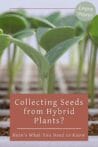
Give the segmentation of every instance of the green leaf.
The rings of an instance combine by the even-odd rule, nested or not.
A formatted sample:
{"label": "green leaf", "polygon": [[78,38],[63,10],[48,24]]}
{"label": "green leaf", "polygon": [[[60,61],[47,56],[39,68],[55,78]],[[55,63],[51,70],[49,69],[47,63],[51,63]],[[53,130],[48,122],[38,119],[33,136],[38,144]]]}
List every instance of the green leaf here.
{"label": "green leaf", "polygon": [[1,28],[0,30],[0,34],[3,34],[3,30]]}
{"label": "green leaf", "polygon": [[60,12],[53,12],[53,13],[49,15],[46,17],[45,18],[49,21],[55,25],[56,25],[56,22],[60,20],[61,16]]}
{"label": "green leaf", "polygon": [[28,16],[27,11],[23,9],[18,9],[15,11],[8,11],[3,13],[2,15],[6,15],[11,14],[17,15],[25,17]]}
{"label": "green leaf", "polygon": [[64,16],[59,19],[56,23],[56,26],[60,26],[58,27],[63,26],[61,27],[66,26],[74,27],[76,29],[76,33],[77,35],[81,35],[83,32],[84,30],[85,32],[86,25],[87,24],[79,20],[76,16],[71,14],[71,15]]}
{"label": "green leaf", "polygon": [[98,47],[98,15],[96,15],[93,20],[92,20],[90,25],[89,26],[89,30],[88,28],[89,32],[91,38]]}
{"label": "green leaf", "polygon": [[36,29],[40,27],[49,27],[47,28],[51,27],[49,28],[54,28],[55,26],[47,20],[35,17],[28,17],[28,19],[31,25],[31,28],[35,28]]}
{"label": "green leaf", "polygon": [[45,33],[42,37],[40,41],[40,45],[47,51],[48,51],[58,44],[59,43],[69,39],[75,36],[75,30],[71,27],[61,27],[63,28],[58,28],[52,29]]}
{"label": "green leaf", "polygon": [[5,15],[1,15],[0,18],[0,28],[5,32],[3,33],[9,34],[13,34],[20,31],[25,29],[29,27],[29,24],[25,18],[21,16],[14,14],[7,14]]}
{"label": "green leaf", "polygon": [[21,39],[26,38],[33,35],[33,30],[31,29],[27,29],[23,30],[14,34],[13,37],[16,38]]}
{"label": "green leaf", "polygon": [[36,32],[39,43],[41,39],[44,34],[50,30],[50,28],[38,28]]}
{"label": "green leaf", "polygon": [[76,36],[79,36],[86,32],[86,28],[84,31],[85,26],[84,28],[83,25],[80,23],[79,22],[75,28],[76,32]]}
{"label": "green leaf", "polygon": [[0,35],[0,59],[3,53],[4,49],[8,47],[10,43],[10,36],[9,35],[1,34]]}
{"label": "green leaf", "polygon": [[45,57],[46,57],[50,65],[52,65],[66,52],[71,46],[80,41],[81,37],[74,37],[71,39],[69,39],[65,41],[60,43],[53,48],[49,51],[48,52]]}
{"label": "green leaf", "polygon": [[75,27],[79,21],[77,17],[74,15],[66,15],[68,16],[64,16],[59,19],[57,23],[57,26],[70,26]]}
{"label": "green leaf", "polygon": [[16,39],[13,38],[11,39],[13,43],[14,43],[24,51],[32,60],[32,62],[33,60],[38,67],[39,71],[40,72],[42,76],[46,76],[48,74],[49,66],[48,62],[43,55],[38,52],[37,50],[25,43]]}

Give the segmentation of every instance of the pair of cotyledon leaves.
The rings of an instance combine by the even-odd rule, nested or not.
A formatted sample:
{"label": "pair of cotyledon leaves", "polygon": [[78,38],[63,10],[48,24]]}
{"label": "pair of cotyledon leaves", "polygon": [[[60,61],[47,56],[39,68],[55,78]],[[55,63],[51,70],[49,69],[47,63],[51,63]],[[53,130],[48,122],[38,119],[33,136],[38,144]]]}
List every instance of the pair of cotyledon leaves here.
{"label": "pair of cotyledon leaves", "polygon": [[[80,37],[77,37],[76,38],[74,29],[69,27],[69,28],[67,27],[63,28],[58,28],[52,29],[45,33],[43,37],[41,38],[40,43],[43,48],[47,51],[46,55],[44,56],[34,48],[32,47],[20,40],[12,37],[8,35],[1,34],[0,37],[0,50],[3,51],[10,43],[14,43],[15,44],[19,47],[35,62],[39,69],[41,74],[46,77],[49,71],[49,70],[53,64],[57,61],[59,57],[64,54],[67,49],[69,48],[75,43],[80,40]],[[58,35],[61,34],[60,36]],[[53,40],[54,38],[54,42]],[[50,42],[52,43],[49,43]]]}

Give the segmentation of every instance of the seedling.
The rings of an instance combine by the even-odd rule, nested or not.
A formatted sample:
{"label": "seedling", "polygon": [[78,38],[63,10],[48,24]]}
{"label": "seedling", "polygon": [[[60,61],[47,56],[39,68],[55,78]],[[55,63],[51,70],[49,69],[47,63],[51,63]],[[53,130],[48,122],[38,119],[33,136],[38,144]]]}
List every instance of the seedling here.
{"label": "seedling", "polygon": [[[42,44],[40,45],[45,47],[44,49],[47,51],[45,55],[43,55],[35,49],[27,44],[23,42],[20,40],[16,39],[12,37],[9,37],[10,43],[14,43],[15,45],[19,47],[34,61],[37,66],[39,70],[40,75],[43,82],[43,87],[44,93],[51,93],[51,91],[50,90],[52,85],[49,83],[51,83],[49,79],[50,79],[50,73],[53,74],[50,72],[52,67],[53,67],[55,63],[70,47],[81,39],[81,37],[79,37],[75,36],[75,32],[73,28],[66,28],[66,27],[64,28],[52,29],[50,30],[46,33],[44,35],[41,39],[40,42]],[[61,33],[62,38],[56,35],[59,33]],[[52,41],[51,45],[47,42]],[[65,32],[65,36],[64,34]],[[52,78],[51,80],[53,80]]]}
{"label": "seedling", "polygon": [[[37,18],[29,17],[19,12],[5,12],[7,13],[3,13],[0,17],[0,28],[2,28],[4,32],[4,33],[12,35],[15,38],[22,39],[32,35],[35,30],[36,33],[36,29],[40,26],[41,27],[54,27],[54,25],[53,25],[49,22],[48,21],[43,19],[44,20]],[[16,55],[17,49],[17,48],[15,44],[14,43],[13,48],[12,50],[12,45],[10,44],[8,48],[8,70],[9,80],[9,84],[8,89],[9,87],[8,94],[9,96],[11,92],[12,92],[14,87],[13,86],[14,79],[17,71],[17,67],[19,67],[19,62],[16,63],[17,53]],[[20,59],[19,61],[21,61]]]}
{"label": "seedling", "polygon": [[88,40],[91,41],[92,46],[91,44],[91,46],[89,58],[88,73],[87,72],[88,78],[88,93],[89,97],[91,100],[91,107],[95,106],[94,105],[95,93],[95,74],[97,62],[98,42],[97,44],[98,37],[98,33],[97,29],[98,23],[98,16],[95,16],[93,20],[92,21],[87,23],[85,29],[84,33],[82,34],[84,34],[83,37],[84,35],[82,42],[81,40],[79,44],[80,48],[79,46],[80,53],[80,57],[79,55],[80,61],[78,70],[77,83],[77,88],[80,88],[81,81],[82,79],[83,71],[83,67],[87,51],[88,41]]}
{"label": "seedling", "polygon": [[92,108],[94,105],[95,91],[95,74],[97,62],[98,45],[98,27],[97,29],[98,25],[98,16],[97,14],[91,22],[89,28],[89,34],[92,41],[93,46],[92,46],[90,54],[91,57],[89,61],[89,72],[88,85],[89,83],[88,87],[88,90],[89,96],[91,99],[91,104]]}
{"label": "seedling", "polygon": [[[91,104],[92,108],[94,105],[95,91],[94,93],[95,87],[95,74],[97,58],[98,46],[98,33],[97,29],[98,23],[98,16],[97,16],[90,22],[85,22],[85,23],[80,21],[73,15],[63,17],[59,15],[59,13],[54,14],[50,15],[47,19],[54,23],[57,26],[64,26],[66,25],[75,27],[77,34],[78,35],[79,35],[83,34],[83,38],[78,43],[78,49],[79,55],[78,53],[79,61],[78,67],[77,82],[77,88],[79,93],[80,85],[82,80],[83,74],[83,68],[85,61],[87,51],[88,47],[87,49],[88,44],[88,40],[91,40],[92,44],[90,52],[90,55],[88,69],[88,92],[89,96],[91,99]],[[72,64],[74,62],[72,56],[71,60]],[[53,21],[53,16],[54,18],[55,21]],[[74,56],[74,53],[73,54]]]}
{"label": "seedling", "polygon": [[[27,36],[26,35],[26,34],[30,35],[32,33],[30,29],[29,31],[29,25],[28,21],[25,21],[27,20],[23,18],[23,17],[16,14],[9,14],[5,13],[1,15],[0,18],[0,29],[1,27],[5,34],[13,35],[11,36],[21,39]],[[17,64],[16,61],[16,51],[17,53],[16,45],[13,45],[13,49],[11,44],[10,43],[8,47],[7,45],[8,49],[8,71],[9,81],[8,85],[9,83],[8,90],[8,97],[13,90],[13,84],[16,72],[17,72],[16,69],[16,67],[19,62]],[[1,44],[4,44],[2,41]],[[4,38],[3,40],[5,40]],[[27,30],[24,30],[25,29]]]}
{"label": "seedling", "polygon": [[[40,76],[42,80],[43,84],[43,87],[44,93],[51,93],[51,82],[53,79],[50,80],[51,75],[52,73],[50,72],[55,63],[70,47],[81,39],[81,37],[77,37],[75,34],[75,30],[74,29],[69,27],[64,27],[66,28],[62,28],[52,29],[45,33],[42,37],[40,41],[41,46],[46,50],[46,54],[44,55],[43,55],[35,49],[27,44],[23,43],[23,42],[13,38],[11,39],[13,43],[20,47],[35,63],[37,66],[39,70]],[[60,37],[56,34],[61,34],[61,36]],[[50,44],[48,43],[51,42]]]}

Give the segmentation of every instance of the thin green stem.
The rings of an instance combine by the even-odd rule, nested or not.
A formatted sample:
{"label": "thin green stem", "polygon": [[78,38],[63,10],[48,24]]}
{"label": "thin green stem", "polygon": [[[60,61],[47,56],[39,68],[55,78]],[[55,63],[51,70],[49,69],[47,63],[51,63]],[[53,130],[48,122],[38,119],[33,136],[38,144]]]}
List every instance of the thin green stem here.
{"label": "thin green stem", "polygon": [[12,58],[12,62],[13,66],[14,66],[16,54],[17,50],[17,46],[15,44],[14,46],[13,54]]}
{"label": "thin green stem", "polygon": [[10,97],[11,89],[11,60],[10,62],[11,58],[11,50],[9,45],[8,50],[8,79],[9,77],[8,86],[8,97]]}
{"label": "thin green stem", "polygon": [[42,80],[43,86],[43,93],[46,94],[48,93],[48,89],[47,91],[48,87],[48,77],[43,78],[43,82]]}
{"label": "thin green stem", "polygon": [[91,76],[91,70],[93,69],[90,68],[92,64],[92,59],[94,47],[92,42],[91,44],[90,53],[89,52],[88,65],[88,90],[89,88],[89,84],[90,86],[89,81],[89,80]]}
{"label": "thin green stem", "polygon": [[93,51],[93,54],[91,55],[89,69],[89,73],[88,86],[88,92],[89,96],[91,99],[91,107],[94,107],[94,103],[95,93],[95,75],[96,67],[97,53],[97,48],[95,45],[94,48],[91,49],[94,50],[90,52],[92,53]]}
{"label": "thin green stem", "polygon": [[47,94],[55,93],[54,92],[55,78],[54,67],[54,65],[50,70],[46,78],[45,76],[43,79],[43,92]]}
{"label": "thin green stem", "polygon": [[8,74],[9,78],[8,87],[8,95],[9,97],[12,92],[13,92],[14,88],[14,84],[13,86],[14,82],[13,84],[14,80],[14,69],[15,63],[16,49],[16,45],[14,45],[13,54],[11,58],[11,49],[9,45],[8,52]]}
{"label": "thin green stem", "polygon": [[75,60],[74,62],[75,58],[75,51],[76,50],[72,49],[70,51],[70,66],[71,68],[74,64],[75,66]]}
{"label": "thin green stem", "polygon": [[49,73],[48,84],[48,93],[54,93],[55,85],[55,73],[54,66],[50,69]]}
{"label": "thin green stem", "polygon": [[38,39],[37,32],[35,30],[35,34],[37,46],[38,51],[41,53],[41,50]]}
{"label": "thin green stem", "polygon": [[78,71],[77,77],[77,81],[76,85],[77,83],[77,87],[78,93],[80,88],[80,87],[83,75],[83,70],[84,64],[86,53],[86,48],[88,40],[86,39],[82,41],[79,43],[79,58]]}

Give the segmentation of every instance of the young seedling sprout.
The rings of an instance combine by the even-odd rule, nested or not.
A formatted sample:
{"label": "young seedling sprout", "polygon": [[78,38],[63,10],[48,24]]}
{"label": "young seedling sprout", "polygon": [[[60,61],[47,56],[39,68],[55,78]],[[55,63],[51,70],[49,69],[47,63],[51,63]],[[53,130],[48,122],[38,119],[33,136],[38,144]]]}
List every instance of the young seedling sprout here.
{"label": "young seedling sprout", "polygon": [[[83,69],[85,62],[86,55],[87,53],[88,41],[90,40],[92,42],[92,46],[91,46],[89,62],[88,71],[88,92],[89,96],[91,99],[91,106],[94,106],[95,88],[95,74],[97,58],[98,46],[98,27],[98,16],[94,16],[96,17],[91,21],[93,22],[82,22],[79,20],[73,15],[71,15],[63,17],[58,13],[54,13],[46,17],[46,18],[52,22],[57,26],[73,26],[76,30],[76,32],[78,36],[82,34],[83,34],[83,38],[78,42],[78,56],[79,60],[77,76],[77,88],[79,93],[79,91],[83,75]],[[72,57],[70,61],[73,63],[74,63],[74,59],[72,55],[71,57]],[[73,55],[75,54],[73,53],[72,53]]]}
{"label": "young seedling sprout", "polygon": [[67,27],[63,27],[65,28],[60,28],[52,29],[48,31],[41,37],[40,41],[40,45],[46,50],[46,54],[44,55],[43,55],[34,48],[23,42],[13,38],[12,37],[11,41],[18,46],[34,61],[37,66],[39,70],[40,76],[42,80],[43,84],[43,87],[44,93],[51,93],[51,91],[50,90],[52,85],[50,84],[52,83],[51,81],[55,79],[50,79],[52,73],[50,72],[55,63],[70,47],[74,44],[78,42],[81,38],[82,37],[77,37],[75,34],[75,30],[73,28]]}
{"label": "young seedling sprout", "polygon": [[[9,12],[3,13],[0,17],[0,29],[1,27],[4,31],[4,33],[12,35],[12,37],[17,38],[21,40],[24,38],[25,38],[32,35],[35,30],[35,33],[38,27],[43,27],[50,28],[54,27],[54,25],[48,21],[44,19],[34,18],[36,17],[30,17],[26,14],[22,13],[18,11],[16,12]],[[13,86],[14,80],[16,74],[15,70],[17,70],[18,65],[19,66],[19,61],[17,66],[15,59],[17,58],[17,53],[16,55],[17,50],[17,46],[16,45],[12,43],[13,45],[13,51],[12,49],[12,45],[10,44],[8,48],[8,70],[9,78],[8,93],[8,97],[13,90]]]}
{"label": "young seedling sprout", "polygon": [[89,96],[91,99],[91,106],[94,107],[95,92],[95,74],[97,62],[98,48],[98,16],[97,14],[91,22],[89,26],[89,30],[88,28],[89,33],[92,43],[91,49],[90,52],[89,68],[88,72],[89,70],[88,76],[89,74],[88,79],[88,92]]}
{"label": "young seedling sprout", "polygon": [[[28,30],[29,26],[28,20],[27,22],[26,19],[21,16],[20,16],[16,14],[11,13],[7,12],[9,13],[5,13],[1,15],[0,16],[0,27],[4,32],[6,34],[12,35],[13,37],[18,38],[20,39],[25,37],[27,33],[30,33],[31,35],[31,30]],[[13,49],[12,50],[12,46],[11,43],[8,47],[7,45],[8,49],[8,74],[9,78],[8,87],[8,96],[9,96],[11,92],[12,92],[14,87],[13,84],[15,76],[14,73],[15,73],[16,57],[17,53],[16,55],[17,50],[16,45],[13,45]]]}

